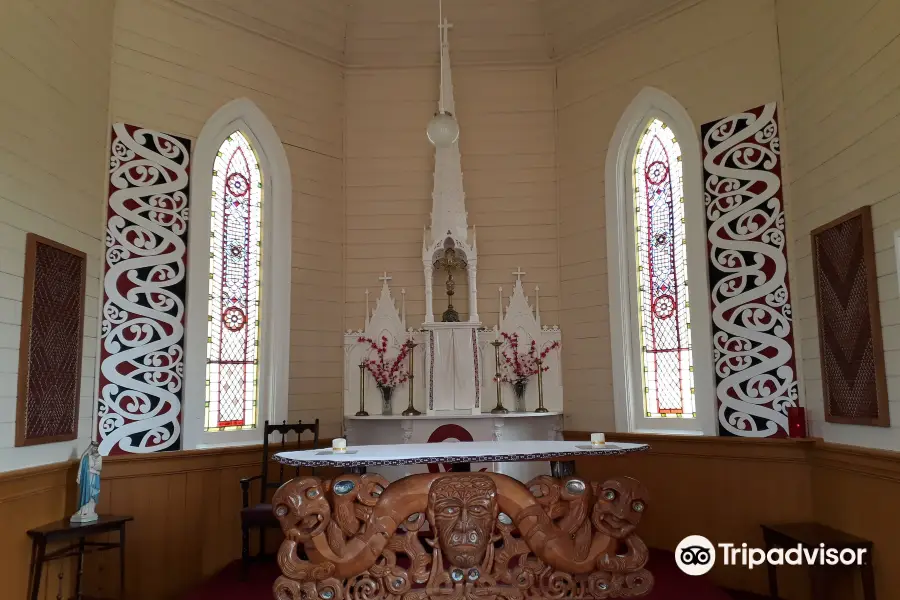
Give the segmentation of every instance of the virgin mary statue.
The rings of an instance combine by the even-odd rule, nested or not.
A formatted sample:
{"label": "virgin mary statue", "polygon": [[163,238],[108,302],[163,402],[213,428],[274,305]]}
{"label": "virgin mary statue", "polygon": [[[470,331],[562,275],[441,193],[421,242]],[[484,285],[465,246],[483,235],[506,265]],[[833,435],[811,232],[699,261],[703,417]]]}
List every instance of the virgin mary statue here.
{"label": "virgin mary statue", "polygon": [[99,520],[95,510],[99,500],[100,486],[100,473],[102,465],[102,460],[96,442],[92,442],[82,456],[76,481],[79,487],[78,510],[69,520],[73,523],[87,523]]}

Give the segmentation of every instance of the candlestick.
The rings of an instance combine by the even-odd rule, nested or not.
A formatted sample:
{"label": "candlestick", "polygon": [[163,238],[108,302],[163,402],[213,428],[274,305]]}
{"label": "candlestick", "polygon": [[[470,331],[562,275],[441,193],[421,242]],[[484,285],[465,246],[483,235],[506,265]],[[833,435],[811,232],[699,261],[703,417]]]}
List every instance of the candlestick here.
{"label": "candlestick", "polygon": [[546,413],[550,411],[544,407],[543,402],[543,395],[542,374],[543,372],[542,361],[538,360],[537,363],[538,370],[537,374],[538,378],[538,399],[539,401],[538,406],[535,410],[536,413]]}
{"label": "candlestick", "polygon": [[361,363],[359,366],[360,372],[360,378],[359,400],[360,406],[358,411],[355,416],[370,416],[365,410],[365,364]]}
{"label": "candlestick", "polygon": [[408,378],[409,386],[409,403],[407,409],[402,412],[402,416],[418,416],[422,414],[421,412],[414,408],[414,348],[419,345],[409,339],[405,344],[409,351],[409,374]]}
{"label": "candlestick", "polygon": [[494,409],[491,410],[491,414],[508,414],[509,411],[502,405],[502,395],[501,382],[499,349],[502,343],[499,339],[496,339],[490,343],[495,348],[496,382],[497,403]]}

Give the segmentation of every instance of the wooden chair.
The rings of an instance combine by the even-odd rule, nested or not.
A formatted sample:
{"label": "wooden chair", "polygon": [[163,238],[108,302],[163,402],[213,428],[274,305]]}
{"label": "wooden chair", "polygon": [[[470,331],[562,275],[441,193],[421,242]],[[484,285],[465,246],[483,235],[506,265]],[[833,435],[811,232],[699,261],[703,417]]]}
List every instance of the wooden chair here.
{"label": "wooden chair", "polygon": [[[319,434],[319,421],[317,418],[314,423],[283,423],[279,425],[270,425],[267,420],[264,426],[263,457],[261,474],[241,479],[240,483],[243,499],[243,507],[241,511],[242,546],[242,562],[245,569],[250,561],[250,530],[259,529],[259,548],[258,557],[263,556],[265,552],[265,533],[267,529],[281,527],[273,512],[270,495],[286,481],[284,464],[279,464],[277,481],[270,481],[270,452],[277,453],[287,449],[287,435],[295,432],[298,437],[305,432],[311,432],[313,436],[313,448],[318,448]],[[256,480],[260,481],[260,499],[258,504],[250,507],[250,484]],[[281,435],[281,444],[274,451],[270,449],[270,437],[276,433]],[[300,468],[294,469],[288,468],[290,478],[299,476]],[[291,469],[294,473],[290,474]]]}

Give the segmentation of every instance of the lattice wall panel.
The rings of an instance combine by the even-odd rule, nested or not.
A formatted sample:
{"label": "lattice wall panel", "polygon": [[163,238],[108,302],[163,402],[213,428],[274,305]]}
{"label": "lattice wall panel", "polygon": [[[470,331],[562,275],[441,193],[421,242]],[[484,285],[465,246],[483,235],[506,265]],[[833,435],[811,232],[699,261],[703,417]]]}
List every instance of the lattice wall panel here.
{"label": "lattice wall panel", "polygon": [[826,421],[838,423],[883,426],[890,425],[881,331],[870,207],[866,206],[812,232],[812,251],[825,411]]}
{"label": "lattice wall panel", "polygon": [[71,440],[77,437],[83,338],[86,271],[86,257],[84,253],[30,233],[26,236],[26,254],[20,351],[19,382],[16,427],[16,446],[22,446]]}

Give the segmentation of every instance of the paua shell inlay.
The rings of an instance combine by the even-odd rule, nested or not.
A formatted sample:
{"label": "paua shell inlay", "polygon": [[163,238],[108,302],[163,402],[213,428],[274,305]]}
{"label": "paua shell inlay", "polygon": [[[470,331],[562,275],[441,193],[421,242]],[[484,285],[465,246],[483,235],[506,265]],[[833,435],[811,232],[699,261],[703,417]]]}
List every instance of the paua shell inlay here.
{"label": "paua shell inlay", "polygon": [[335,494],[340,495],[345,495],[351,491],[356,487],[353,481],[347,480],[340,480],[333,485],[333,489]]}
{"label": "paua shell inlay", "polygon": [[571,494],[576,495],[580,495],[584,493],[586,489],[586,484],[582,481],[577,479],[573,479],[568,481],[565,485],[567,491]]}

